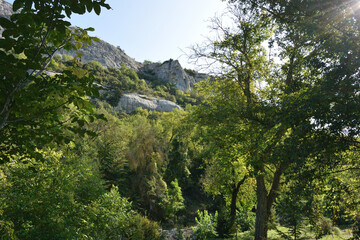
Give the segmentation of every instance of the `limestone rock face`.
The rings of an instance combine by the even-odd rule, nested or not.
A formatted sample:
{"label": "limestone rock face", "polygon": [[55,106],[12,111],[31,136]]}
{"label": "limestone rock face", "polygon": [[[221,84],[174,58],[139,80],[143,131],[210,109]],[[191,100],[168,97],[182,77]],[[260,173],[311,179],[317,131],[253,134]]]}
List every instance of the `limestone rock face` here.
{"label": "limestone rock face", "polygon": [[[12,14],[13,14],[12,5],[9,3],[3,0],[0,0],[0,17],[4,17],[8,19],[9,19]],[[4,29],[1,26],[0,28],[0,38],[1,36],[1,35]]]}
{"label": "limestone rock face", "polygon": [[124,94],[121,98],[118,104],[115,108],[115,110],[120,111],[124,111],[128,113],[134,112],[138,107],[140,107],[144,109],[156,111],[161,112],[170,112],[174,110],[175,109],[182,109],[182,108],[173,102],[167,100],[154,98],[153,97],[149,97],[145,95],[141,95],[133,93],[128,93],[130,94]]}
{"label": "limestone rock face", "polygon": [[144,65],[140,70],[145,76],[151,76],[156,78],[166,83],[167,82],[173,83],[179,89],[183,91],[189,90],[197,83],[203,80],[206,80],[209,76],[202,73],[198,73],[194,71],[185,71],[180,64],[178,60],[173,60],[169,59],[171,60],[165,62],[161,64],[157,63],[153,63]]}
{"label": "limestone rock face", "polygon": [[[106,67],[115,68],[120,68],[123,63],[130,68],[137,70],[143,65],[136,61],[125,54],[123,50],[108,43],[104,41],[100,40],[101,41],[93,41],[91,45],[86,48],[81,49],[80,51],[84,55],[80,58],[84,62],[96,61]],[[76,52],[74,51],[67,52],[62,49],[61,53],[73,56],[76,56]]]}
{"label": "limestone rock face", "polygon": [[12,5],[9,3],[3,0],[0,0],[0,17],[4,17],[9,19],[12,14],[13,14]]}
{"label": "limestone rock face", "polygon": [[[81,53],[83,53],[82,60],[83,62],[96,61],[100,62],[103,66],[107,67],[116,68],[120,68],[122,64],[124,64],[133,69],[138,70],[142,65],[124,53],[124,51],[104,41],[100,40],[101,41],[93,41],[91,45],[88,47],[80,50]],[[4,17],[9,18],[13,13],[12,9],[12,5],[4,0],[0,0],[0,17]],[[72,56],[76,56],[75,50],[68,52],[64,50],[61,50],[60,53],[65,54]],[[3,30],[0,26],[0,38]]]}
{"label": "limestone rock face", "polygon": [[[205,80],[210,76],[190,70],[183,69],[179,62],[180,61],[170,59],[161,64],[157,63],[147,64],[144,65],[136,61],[124,53],[124,51],[118,47],[116,47],[104,41],[101,40],[92,42],[92,44],[86,48],[79,50],[84,55],[80,58],[84,62],[96,61],[106,67],[116,68],[120,68],[122,64],[124,64],[142,74],[145,79],[157,79],[165,83],[172,83],[179,89],[183,91],[191,90],[195,83]],[[0,0],[0,16],[9,18],[13,12],[12,9],[12,5],[4,0]],[[60,53],[69,55],[76,56],[76,51],[69,51],[61,50]],[[3,30],[0,26],[0,37]]]}

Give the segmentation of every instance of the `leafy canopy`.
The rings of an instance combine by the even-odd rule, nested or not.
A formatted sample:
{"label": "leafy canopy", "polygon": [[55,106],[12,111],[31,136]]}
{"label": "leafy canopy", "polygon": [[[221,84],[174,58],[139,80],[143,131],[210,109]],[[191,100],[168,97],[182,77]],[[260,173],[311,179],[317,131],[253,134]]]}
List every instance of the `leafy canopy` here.
{"label": "leafy canopy", "polygon": [[[69,17],[73,14],[82,14],[93,11],[99,15],[101,8],[111,9],[105,1],[85,0],[78,1],[52,0],[33,1],[29,0],[15,0],[13,6],[14,14],[8,19],[0,17],[0,26],[5,29],[0,40],[0,162],[8,161],[10,155],[17,154],[35,154],[34,149],[52,141],[57,142],[66,141],[65,130],[81,133],[87,132],[81,127],[88,121],[92,121],[96,116],[93,111],[93,107],[87,96],[97,96],[98,90],[94,83],[94,77],[83,69],[78,68],[77,60],[74,60],[74,65],[64,70],[63,74],[51,74],[45,70],[56,52],[62,48],[69,50],[76,50],[89,44],[96,39],[88,36],[87,32],[93,28],[83,29],[70,26],[70,22],[66,21],[64,13]],[[61,114],[65,111],[70,112],[66,118]]]}

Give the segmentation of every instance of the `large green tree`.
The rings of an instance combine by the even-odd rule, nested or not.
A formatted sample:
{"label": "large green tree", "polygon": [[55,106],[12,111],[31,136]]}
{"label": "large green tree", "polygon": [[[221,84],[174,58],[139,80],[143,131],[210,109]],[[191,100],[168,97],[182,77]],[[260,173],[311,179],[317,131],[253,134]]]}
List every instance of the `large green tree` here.
{"label": "large green tree", "polygon": [[[63,48],[67,50],[75,50],[90,44],[94,38],[88,36],[87,31],[93,29],[83,29],[70,26],[70,22],[66,20],[66,16],[70,18],[72,14],[81,14],[94,11],[98,15],[103,7],[109,9],[110,7],[105,1],[87,0],[72,1],[60,0],[15,0],[13,4],[14,14],[8,19],[0,17],[0,25],[5,29],[0,40],[0,159],[1,163],[8,160],[10,155],[17,154],[35,154],[34,149],[52,141],[59,142],[66,140],[64,133],[66,129],[84,133],[85,131],[82,127],[86,121],[94,119],[93,108],[89,101],[88,96],[97,96],[97,89],[94,84],[94,78],[85,71],[77,67],[76,59],[73,67],[66,68],[62,74],[53,75],[46,72],[47,67],[56,52]],[[68,112],[67,117],[62,116],[64,111]]]}
{"label": "large green tree", "polygon": [[[354,14],[356,9],[353,1],[339,3],[332,1],[245,1],[238,0],[233,11],[234,27],[224,27],[220,21],[216,21],[216,29],[220,30],[219,39],[211,43],[209,48],[196,48],[195,55],[216,61],[222,68],[222,72],[226,79],[232,79],[228,88],[215,86],[209,91],[211,101],[201,107],[197,114],[203,123],[215,128],[217,124],[233,127],[233,132],[237,131],[234,122],[249,129],[248,134],[244,133],[233,139],[234,143],[242,146],[243,155],[248,157],[245,163],[252,167],[256,184],[257,206],[256,212],[255,239],[266,239],[271,208],[280,190],[283,175],[298,171],[308,175],[321,176],[321,172],[328,171],[340,162],[331,157],[337,152],[342,151],[357,143],[355,137],[359,132],[359,73],[360,63],[357,58],[360,47],[356,44],[359,40],[359,16]],[[272,55],[268,57],[263,48],[263,43],[268,43],[270,50],[281,58],[276,60]],[[235,96],[230,88],[235,81],[238,85],[239,95],[244,97]]]}

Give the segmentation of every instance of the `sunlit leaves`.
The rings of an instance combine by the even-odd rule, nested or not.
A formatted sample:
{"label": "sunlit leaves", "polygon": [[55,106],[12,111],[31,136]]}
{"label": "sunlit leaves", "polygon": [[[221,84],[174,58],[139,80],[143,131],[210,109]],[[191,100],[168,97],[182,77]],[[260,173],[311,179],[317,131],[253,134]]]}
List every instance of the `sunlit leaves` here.
{"label": "sunlit leaves", "polygon": [[[60,142],[65,140],[64,129],[84,134],[88,131],[84,129],[86,115],[91,115],[90,121],[98,117],[93,113],[93,106],[89,101],[89,97],[98,95],[98,87],[93,84],[95,80],[93,76],[82,69],[74,62],[73,67],[65,70],[64,74],[52,76],[44,72],[53,55],[61,48],[68,50],[76,50],[88,45],[95,39],[87,35],[87,31],[94,30],[90,28],[85,30],[75,27],[70,27],[70,22],[65,20],[64,11],[70,17],[71,13],[84,14],[87,8],[91,12],[93,4],[99,8],[111,8],[103,1],[48,1],[16,0],[13,5],[14,13],[9,20],[4,18],[0,18],[0,25],[5,28],[0,41],[0,53],[2,57],[0,61],[0,77],[2,81],[0,91],[0,137],[3,144],[0,150],[2,154],[22,152],[23,153],[33,153],[33,147],[39,147],[51,141]],[[72,105],[73,111],[67,118],[62,116]]]}

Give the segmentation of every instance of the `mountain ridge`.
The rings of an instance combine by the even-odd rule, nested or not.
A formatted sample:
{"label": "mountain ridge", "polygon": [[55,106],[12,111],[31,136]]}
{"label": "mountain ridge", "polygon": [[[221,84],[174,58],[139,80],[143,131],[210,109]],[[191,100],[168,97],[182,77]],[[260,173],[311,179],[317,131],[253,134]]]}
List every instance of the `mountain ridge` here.
{"label": "mountain ridge", "polygon": [[[196,83],[208,79],[208,75],[191,70],[184,69],[178,60],[171,59],[160,63],[155,63],[149,62],[141,63],[130,57],[120,48],[100,39],[99,41],[93,41],[90,45],[85,48],[78,50],[81,54],[81,60],[84,64],[94,61],[99,63],[104,67],[111,69],[121,70],[124,65],[129,68],[134,70],[146,82],[151,85],[162,84],[165,86],[172,86],[184,92],[191,90]],[[168,100],[162,99],[163,95],[161,93],[159,98],[149,97],[140,92],[135,92],[131,90],[122,89],[122,94],[117,93],[119,98],[118,102],[113,106],[119,110],[123,110],[126,112],[132,112],[138,107],[163,112],[171,111],[174,109],[183,109],[176,103],[176,99],[173,95],[174,102]],[[0,0],[0,17],[10,18],[13,13],[12,5],[4,0]],[[73,57],[78,56],[77,51],[69,51],[62,49],[56,54],[61,55],[65,54]],[[108,87],[107,92],[111,91],[116,95],[116,90]],[[0,26],[0,39],[3,30]]]}
{"label": "mountain ridge", "polygon": [[[142,64],[129,56],[119,47],[117,47],[103,40],[98,41],[93,41],[88,47],[78,50],[82,55],[81,60],[85,63],[93,61],[99,62],[102,66],[119,69],[123,64],[141,74],[147,80],[146,78],[156,78],[165,84],[168,83],[174,84],[177,88],[184,92],[190,90],[196,83],[206,79],[210,76],[191,70],[190,74],[182,67],[178,60],[168,60],[161,63]],[[12,5],[4,0],[0,0],[0,17],[10,18],[10,17],[13,12]],[[66,51],[62,49],[59,53],[69,55],[74,57],[77,55],[76,51]],[[0,37],[3,30],[0,26]]]}
{"label": "mountain ridge", "polygon": [[[86,63],[92,61],[96,61],[100,63],[103,67],[117,68],[121,68],[121,65],[124,64],[128,67],[133,69],[137,71],[142,67],[141,63],[136,61],[132,58],[127,55],[123,50],[107,42],[100,39],[99,41],[93,41],[88,47],[80,49],[79,51],[82,55],[80,60]],[[77,55],[76,51],[66,51],[62,49],[59,53],[69,55],[74,57]]]}

